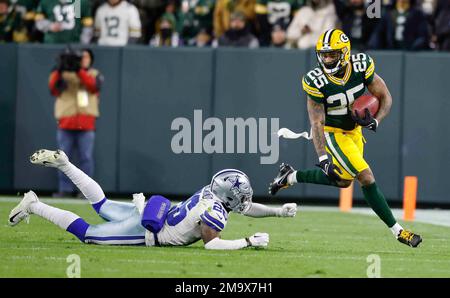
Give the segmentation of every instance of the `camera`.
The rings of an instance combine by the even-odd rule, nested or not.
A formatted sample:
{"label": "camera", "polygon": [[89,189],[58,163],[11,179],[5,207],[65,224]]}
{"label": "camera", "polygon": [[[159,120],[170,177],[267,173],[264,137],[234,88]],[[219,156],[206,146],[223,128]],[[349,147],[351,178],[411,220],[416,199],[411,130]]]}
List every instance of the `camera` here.
{"label": "camera", "polygon": [[81,52],[74,50],[69,47],[64,50],[64,52],[59,55],[57,60],[58,62],[57,68],[61,71],[78,71],[81,67],[81,62],[82,56]]}

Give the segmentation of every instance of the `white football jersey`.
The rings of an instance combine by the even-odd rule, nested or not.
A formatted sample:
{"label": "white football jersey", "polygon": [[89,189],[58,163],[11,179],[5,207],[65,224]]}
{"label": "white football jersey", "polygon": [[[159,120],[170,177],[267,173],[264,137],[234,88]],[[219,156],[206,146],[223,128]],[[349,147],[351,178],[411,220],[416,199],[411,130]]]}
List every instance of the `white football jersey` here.
{"label": "white football jersey", "polygon": [[[156,235],[160,245],[172,245],[176,246],[183,245],[188,245],[201,239],[201,222],[202,222],[219,232],[224,229],[228,219],[228,213],[222,204],[213,198],[209,185],[204,187],[193,195],[188,199],[176,205],[171,207],[164,225],[160,232]],[[146,243],[149,247],[155,245],[154,236],[148,229],[146,232]]]}
{"label": "white football jersey", "polygon": [[100,45],[115,46],[123,46],[127,44],[129,37],[137,38],[141,37],[141,23],[139,13],[136,6],[124,0],[121,3],[115,6],[111,6],[107,3],[105,3],[98,8],[95,17],[95,28],[96,32],[99,36],[98,43]]}

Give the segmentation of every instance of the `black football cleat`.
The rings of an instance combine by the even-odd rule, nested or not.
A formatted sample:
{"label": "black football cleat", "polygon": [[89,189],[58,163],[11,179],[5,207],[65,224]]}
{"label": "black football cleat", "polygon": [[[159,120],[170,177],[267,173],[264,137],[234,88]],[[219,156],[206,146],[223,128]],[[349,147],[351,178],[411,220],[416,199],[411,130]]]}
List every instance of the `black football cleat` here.
{"label": "black football cleat", "polygon": [[400,242],[412,247],[417,247],[422,241],[422,240],[421,236],[413,233],[413,232],[405,230],[401,230],[399,235],[397,238]]}
{"label": "black football cleat", "polygon": [[290,165],[283,163],[280,165],[280,169],[278,174],[272,183],[270,183],[269,188],[269,194],[274,195],[277,193],[280,189],[289,187],[288,180],[288,175],[294,172],[295,171]]}

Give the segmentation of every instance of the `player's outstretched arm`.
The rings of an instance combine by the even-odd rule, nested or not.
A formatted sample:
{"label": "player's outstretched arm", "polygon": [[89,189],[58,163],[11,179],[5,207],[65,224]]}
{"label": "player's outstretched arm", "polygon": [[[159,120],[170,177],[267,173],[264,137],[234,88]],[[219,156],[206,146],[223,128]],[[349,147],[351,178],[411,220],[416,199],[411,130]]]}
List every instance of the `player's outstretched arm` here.
{"label": "player's outstretched arm", "polygon": [[270,207],[262,204],[256,203],[252,203],[249,209],[244,215],[251,217],[257,218],[266,217],[295,217],[297,210],[297,203],[287,203],[280,207]]}
{"label": "player's outstretched arm", "polygon": [[267,247],[269,240],[269,235],[266,233],[257,233],[249,237],[235,240],[226,240],[220,239],[220,233],[207,225],[201,221],[201,236],[204,243],[205,249],[222,250],[235,250],[240,249],[251,246],[256,247]]}
{"label": "player's outstretched arm", "polygon": [[392,104],[392,97],[383,79],[375,73],[373,81],[368,85],[368,89],[370,93],[379,99],[380,103],[379,109],[375,117],[378,123],[378,124],[389,114]]}

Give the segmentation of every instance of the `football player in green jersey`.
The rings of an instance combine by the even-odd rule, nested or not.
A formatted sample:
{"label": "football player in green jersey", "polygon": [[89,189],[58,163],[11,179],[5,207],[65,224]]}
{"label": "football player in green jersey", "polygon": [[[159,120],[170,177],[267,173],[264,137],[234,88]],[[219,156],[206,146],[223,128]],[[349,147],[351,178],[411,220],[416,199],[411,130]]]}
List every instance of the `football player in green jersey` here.
{"label": "football player in green jersey", "polygon": [[[319,159],[318,169],[301,170],[295,171],[289,164],[282,164],[277,176],[270,185],[269,190],[270,194],[275,195],[279,189],[288,187],[296,183],[307,183],[327,185],[344,188],[349,186],[355,178],[360,184],[366,201],[383,222],[388,226],[399,241],[412,247],[417,247],[422,241],[421,236],[404,229],[398,224],[391,211],[382,192],[376,183],[373,173],[363,156],[364,139],[362,133],[362,127],[375,131],[379,125],[389,113],[392,103],[392,97],[383,79],[375,73],[374,61],[366,54],[362,53],[351,55],[349,38],[340,30],[331,29],[321,35],[316,46],[316,52],[319,66],[306,74],[302,81],[303,88],[307,95],[307,108],[312,129],[312,133],[315,149]],[[364,115],[352,115],[351,110],[353,102],[364,93],[366,87],[381,102],[375,118],[367,110]],[[332,156],[330,160],[328,154]]]}
{"label": "football player in green jersey", "polygon": [[35,18],[36,24],[36,28],[40,31],[44,33],[44,43],[81,43],[86,44],[90,42],[93,34],[93,20],[90,8],[90,2],[87,0],[42,0],[38,6]]}

